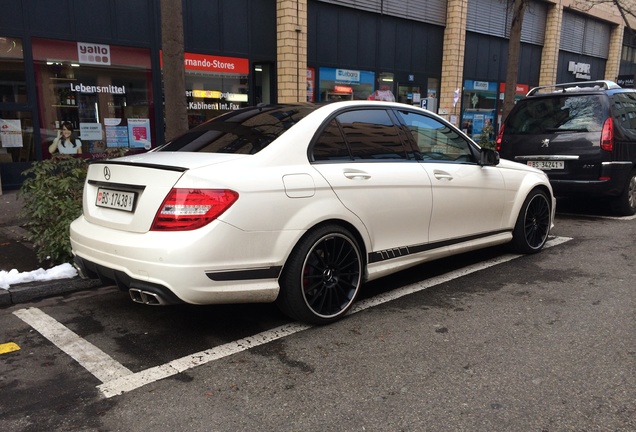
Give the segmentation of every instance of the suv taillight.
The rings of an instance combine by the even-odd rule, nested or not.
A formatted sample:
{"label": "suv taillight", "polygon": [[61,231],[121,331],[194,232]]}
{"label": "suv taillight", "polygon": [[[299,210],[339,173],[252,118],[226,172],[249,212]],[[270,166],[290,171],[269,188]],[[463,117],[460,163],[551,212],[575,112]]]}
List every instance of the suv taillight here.
{"label": "suv taillight", "polygon": [[206,225],[218,217],[232,205],[238,198],[238,193],[231,190],[173,188],[167,196],[156,214],[150,230],[155,231],[176,231],[193,230]]}
{"label": "suv taillight", "polygon": [[610,151],[610,153],[613,149],[614,138],[613,137],[613,123],[612,118],[607,118],[603,126],[601,138],[600,146],[602,150]]}
{"label": "suv taillight", "polygon": [[502,142],[504,130],[504,125],[502,125],[500,129],[499,133],[497,136],[495,144],[496,144],[496,151],[500,151],[501,149]]}

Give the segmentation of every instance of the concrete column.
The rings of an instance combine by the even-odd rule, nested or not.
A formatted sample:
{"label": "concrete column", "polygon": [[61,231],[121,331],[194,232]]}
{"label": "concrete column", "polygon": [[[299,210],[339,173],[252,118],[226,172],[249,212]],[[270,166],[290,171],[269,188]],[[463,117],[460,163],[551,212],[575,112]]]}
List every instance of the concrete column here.
{"label": "concrete column", "polygon": [[307,63],[307,0],[277,0],[277,76],[278,102],[282,103],[306,101],[306,91],[307,81],[306,77]]}
{"label": "concrete column", "polygon": [[455,91],[459,88],[459,95],[460,99],[463,86],[463,76],[466,34],[466,24],[468,0],[448,0],[447,7],[447,16],[446,25],[444,33],[442,66],[441,79],[441,86],[438,113],[450,121],[452,116],[456,116],[457,122],[459,121],[461,106],[461,100],[458,100],[454,106]]}

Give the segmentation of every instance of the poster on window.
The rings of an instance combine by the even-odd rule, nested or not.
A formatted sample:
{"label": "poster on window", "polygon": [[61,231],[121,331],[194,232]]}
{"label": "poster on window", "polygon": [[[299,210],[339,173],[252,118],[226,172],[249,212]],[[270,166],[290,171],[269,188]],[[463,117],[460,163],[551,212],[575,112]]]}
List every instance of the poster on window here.
{"label": "poster on window", "polygon": [[0,141],[3,147],[7,148],[12,147],[23,147],[23,138],[22,134],[21,123],[19,119],[13,119],[9,120],[5,119],[0,119]]}
{"label": "poster on window", "polygon": [[128,127],[126,125],[122,125],[122,118],[105,118],[104,120],[105,128],[106,144],[108,148],[129,147],[128,131]]}
{"label": "poster on window", "polygon": [[147,150],[151,149],[151,142],[150,119],[132,119],[128,118],[128,129],[130,148],[143,148]]}

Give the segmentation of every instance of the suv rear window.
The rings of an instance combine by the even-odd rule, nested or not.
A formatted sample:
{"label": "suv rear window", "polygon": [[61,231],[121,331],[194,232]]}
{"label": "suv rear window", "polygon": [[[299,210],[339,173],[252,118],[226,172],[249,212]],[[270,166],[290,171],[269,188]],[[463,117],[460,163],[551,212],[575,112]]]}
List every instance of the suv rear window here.
{"label": "suv rear window", "polygon": [[598,132],[602,130],[605,117],[601,95],[565,95],[561,97],[530,98],[519,101],[515,110],[515,115],[510,115],[504,131],[508,134],[522,135],[527,134],[546,134],[562,132]]}
{"label": "suv rear window", "polygon": [[308,114],[318,108],[318,105],[300,104],[294,105],[255,107],[238,110],[217,117],[202,124],[158,148],[157,151],[223,153],[254,154],[263,149]]}

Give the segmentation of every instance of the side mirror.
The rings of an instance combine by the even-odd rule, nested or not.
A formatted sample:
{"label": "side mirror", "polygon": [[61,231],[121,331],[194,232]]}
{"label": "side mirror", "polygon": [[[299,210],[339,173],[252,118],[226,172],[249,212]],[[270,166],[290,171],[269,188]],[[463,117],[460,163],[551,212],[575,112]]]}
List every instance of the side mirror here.
{"label": "side mirror", "polygon": [[480,165],[485,166],[494,166],[498,165],[500,161],[500,157],[498,152],[492,149],[486,148],[480,148]]}

